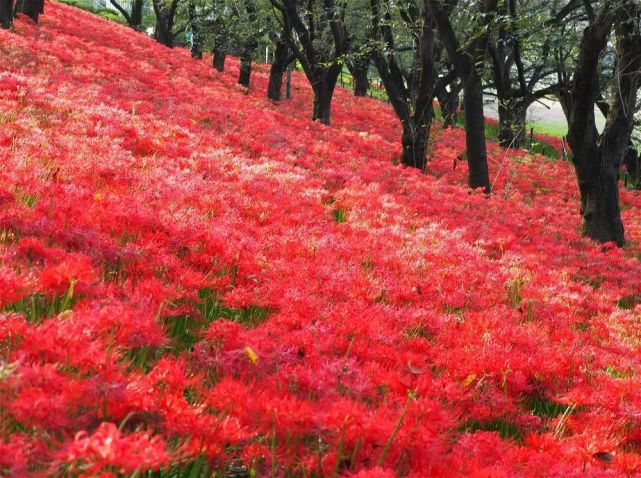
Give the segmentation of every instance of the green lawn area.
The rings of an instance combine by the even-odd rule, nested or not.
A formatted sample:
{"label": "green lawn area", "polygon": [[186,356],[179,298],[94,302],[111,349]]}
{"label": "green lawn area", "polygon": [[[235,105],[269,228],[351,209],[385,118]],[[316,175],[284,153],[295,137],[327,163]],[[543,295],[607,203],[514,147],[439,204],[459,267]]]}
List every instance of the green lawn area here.
{"label": "green lawn area", "polygon": [[544,135],[561,138],[567,134],[567,125],[562,122],[540,120],[529,123],[529,127],[534,129],[534,133]]}

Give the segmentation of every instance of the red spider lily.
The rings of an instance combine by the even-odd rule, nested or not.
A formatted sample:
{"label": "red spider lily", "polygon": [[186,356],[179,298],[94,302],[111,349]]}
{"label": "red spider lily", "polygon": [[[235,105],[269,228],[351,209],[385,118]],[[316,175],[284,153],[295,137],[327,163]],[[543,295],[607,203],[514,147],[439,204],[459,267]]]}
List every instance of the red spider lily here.
{"label": "red spider lily", "polygon": [[129,435],[123,435],[114,423],[102,423],[95,432],[90,435],[82,431],[77,433],[73,442],[59,452],[59,461],[58,466],[68,465],[73,472],[81,471],[93,476],[105,468],[116,468],[119,473],[133,473],[140,470],[156,470],[168,462],[169,456],[160,437],[150,438],[145,432],[136,432]]}
{"label": "red spider lily", "polygon": [[465,188],[464,133],[455,129],[436,131],[426,174],[398,166],[400,130],[389,105],[337,90],[332,129],[309,124],[310,91],[303,76],[294,74],[294,100],[273,105],[264,99],[268,68],[259,64],[249,91],[235,87],[238,63],[230,58],[228,73],[213,72],[208,62],[193,61],[187,51],[162,49],[147,37],[62,4],[51,3],[40,27],[17,18],[14,31],[0,31],[0,346],[0,473],[16,476],[73,474],[95,476],[208,469],[222,475],[238,469],[274,476],[626,476],[638,473],[641,429],[639,371],[641,280],[641,198],[632,190],[620,193],[629,244],[624,250],[594,244],[580,237],[575,180],[569,164],[489,146],[493,195],[474,193]]}

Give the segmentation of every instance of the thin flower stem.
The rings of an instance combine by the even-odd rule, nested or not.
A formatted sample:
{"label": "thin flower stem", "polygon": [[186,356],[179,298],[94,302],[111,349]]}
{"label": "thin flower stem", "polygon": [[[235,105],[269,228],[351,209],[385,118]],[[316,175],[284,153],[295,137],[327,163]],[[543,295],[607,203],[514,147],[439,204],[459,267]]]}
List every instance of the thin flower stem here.
{"label": "thin flower stem", "polygon": [[376,464],[380,468],[385,460],[386,456],[394,441],[399,431],[405,416],[409,408],[412,397],[408,395],[408,398],[400,415],[393,429],[391,434],[386,443]]}

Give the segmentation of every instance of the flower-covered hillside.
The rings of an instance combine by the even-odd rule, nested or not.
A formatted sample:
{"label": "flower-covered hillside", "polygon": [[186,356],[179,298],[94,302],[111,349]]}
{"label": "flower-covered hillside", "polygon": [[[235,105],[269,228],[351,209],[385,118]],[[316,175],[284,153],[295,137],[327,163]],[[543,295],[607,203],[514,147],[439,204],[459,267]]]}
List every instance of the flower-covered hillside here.
{"label": "flower-covered hillside", "polygon": [[467,191],[462,133],[448,130],[438,133],[427,174],[397,166],[399,129],[387,105],[337,92],[331,129],[308,122],[310,94],[302,78],[296,77],[295,100],[275,105],[265,99],[266,70],[255,74],[249,92],[235,85],[236,66],[217,74],[206,61],[193,61],[186,51],[166,49],[139,34],[59,3],[48,3],[39,27],[19,19],[13,32],[0,31],[0,474],[11,476],[288,476],[630,476],[641,472],[641,384],[639,377],[641,266],[639,252],[641,204],[637,193],[622,194],[629,245],[623,250],[599,246],[580,238],[575,178],[568,164],[492,148],[492,196]]}

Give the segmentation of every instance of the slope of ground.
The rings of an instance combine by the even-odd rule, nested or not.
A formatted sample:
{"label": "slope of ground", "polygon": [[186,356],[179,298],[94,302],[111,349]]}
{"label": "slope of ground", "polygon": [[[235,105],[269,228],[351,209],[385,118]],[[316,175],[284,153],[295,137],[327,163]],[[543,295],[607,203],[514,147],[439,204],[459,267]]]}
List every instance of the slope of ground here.
{"label": "slope of ground", "polygon": [[0,474],[15,476],[207,476],[208,468],[228,477],[247,467],[252,476],[629,476],[641,471],[641,381],[639,375],[641,264],[637,258],[641,204],[637,193],[623,192],[624,218],[630,243],[624,251],[581,240],[574,174],[566,163],[506,153],[492,146],[491,170],[496,192],[489,197],[466,190],[462,133],[448,130],[438,133],[427,175],[397,166],[399,127],[386,105],[337,92],[331,129],[308,123],[309,93],[302,78],[296,77],[295,101],[275,105],[264,99],[266,75],[255,74],[250,92],[235,86],[236,65],[217,75],[206,61],[194,62],[186,51],[165,49],[144,36],[62,4],[48,3],[40,27],[18,19],[14,32],[0,31],[0,444]]}

